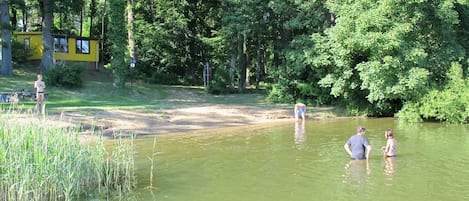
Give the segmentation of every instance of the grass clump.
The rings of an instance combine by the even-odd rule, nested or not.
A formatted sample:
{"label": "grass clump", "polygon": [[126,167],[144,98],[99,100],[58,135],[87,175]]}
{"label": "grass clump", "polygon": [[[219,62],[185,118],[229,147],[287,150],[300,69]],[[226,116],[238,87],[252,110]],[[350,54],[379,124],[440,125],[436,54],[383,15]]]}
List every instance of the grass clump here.
{"label": "grass clump", "polygon": [[116,139],[116,143],[111,152],[107,151],[102,138],[92,142],[80,142],[77,133],[74,129],[45,126],[32,122],[23,122],[17,119],[3,117],[0,121],[0,200],[18,201],[27,200],[75,200],[80,197],[95,197],[99,195],[122,195],[130,191],[134,185],[133,145],[132,140]]}

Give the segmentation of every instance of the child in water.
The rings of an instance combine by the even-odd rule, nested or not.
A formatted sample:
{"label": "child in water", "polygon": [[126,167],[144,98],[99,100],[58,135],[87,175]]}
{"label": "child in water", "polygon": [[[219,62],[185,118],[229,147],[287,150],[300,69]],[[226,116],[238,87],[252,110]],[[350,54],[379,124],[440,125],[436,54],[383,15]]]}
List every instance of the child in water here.
{"label": "child in water", "polygon": [[387,129],[385,132],[385,136],[387,140],[386,146],[382,147],[382,151],[384,155],[384,157],[396,157],[396,153],[397,141],[393,136],[393,133],[391,129]]}

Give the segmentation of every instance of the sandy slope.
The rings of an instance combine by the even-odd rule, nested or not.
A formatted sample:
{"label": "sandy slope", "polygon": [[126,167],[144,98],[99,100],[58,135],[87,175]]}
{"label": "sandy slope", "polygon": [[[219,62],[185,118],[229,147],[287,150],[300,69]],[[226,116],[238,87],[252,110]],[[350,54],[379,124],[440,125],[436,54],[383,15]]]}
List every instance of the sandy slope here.
{"label": "sandy slope", "polygon": [[[293,106],[287,105],[272,105],[266,104],[260,105],[252,104],[248,106],[244,105],[222,104],[211,104],[206,101],[203,95],[182,90],[176,90],[169,93],[173,95],[162,101],[167,101],[171,108],[139,110],[95,110],[82,112],[78,111],[65,111],[59,114],[50,114],[44,119],[38,121],[42,124],[51,124],[69,126],[81,126],[81,131],[85,134],[90,133],[94,130],[98,130],[109,136],[112,135],[134,133],[140,135],[170,133],[189,131],[208,128],[223,127],[245,125],[278,121],[293,121]],[[334,108],[318,108],[308,107],[307,118],[321,119],[328,118],[335,118],[330,111]],[[33,117],[36,121],[41,118]],[[180,101],[182,100],[191,100],[189,101]]]}

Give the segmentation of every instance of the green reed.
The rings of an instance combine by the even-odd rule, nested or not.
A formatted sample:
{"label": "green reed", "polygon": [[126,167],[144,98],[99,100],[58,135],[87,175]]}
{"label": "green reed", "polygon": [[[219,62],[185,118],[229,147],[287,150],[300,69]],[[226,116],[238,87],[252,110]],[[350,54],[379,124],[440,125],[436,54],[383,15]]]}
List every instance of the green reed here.
{"label": "green reed", "polygon": [[29,200],[75,200],[81,197],[97,196],[99,194],[110,196],[121,196],[131,191],[135,184],[134,171],[134,163],[133,138],[127,139],[118,138],[112,141],[113,145],[105,145],[102,136],[92,142],[81,142],[78,133],[77,129],[63,128],[52,126],[45,126],[37,123],[1,116],[0,123],[0,200],[16,201]]}

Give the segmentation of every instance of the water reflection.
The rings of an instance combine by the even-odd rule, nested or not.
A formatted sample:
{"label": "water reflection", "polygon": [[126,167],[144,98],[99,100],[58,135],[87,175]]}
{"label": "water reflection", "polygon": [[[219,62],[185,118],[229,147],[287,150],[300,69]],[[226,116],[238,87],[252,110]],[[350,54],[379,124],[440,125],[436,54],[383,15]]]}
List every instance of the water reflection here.
{"label": "water reflection", "polygon": [[395,163],[396,158],[394,157],[383,157],[384,172],[388,180],[392,180],[393,178],[393,176],[396,170],[396,161]]}
{"label": "water reflection", "polygon": [[[193,200],[213,201],[224,200],[293,200],[297,201],[316,200],[389,200],[469,200],[468,186],[469,162],[463,153],[469,153],[469,135],[467,126],[440,124],[420,124],[416,126],[404,127],[392,119],[370,119],[359,118],[321,121],[307,121],[305,125],[291,121],[277,124],[271,123],[253,127],[222,128],[208,132],[192,133],[181,135],[158,135],[156,149],[159,154],[155,158],[154,173],[156,190],[145,189],[149,181],[151,164],[147,156],[151,156],[154,138],[139,138],[136,151],[137,155],[138,200],[161,200],[170,201]],[[368,139],[376,148],[369,161],[350,161],[343,149],[344,141],[350,137],[350,131],[358,125],[363,125],[369,129]],[[399,136],[398,158],[382,158],[378,145],[384,145],[386,141],[381,131],[392,128]],[[154,190],[155,195],[150,194]]]}
{"label": "water reflection", "polygon": [[295,131],[294,138],[295,144],[298,149],[303,149],[305,146],[306,137],[305,126],[304,121],[300,121],[302,122],[296,122],[295,125]]}
{"label": "water reflection", "polygon": [[345,166],[346,173],[345,174],[343,180],[344,183],[347,183],[358,186],[361,186],[366,183],[368,177],[371,173],[371,168],[369,162],[369,160],[350,160]]}

